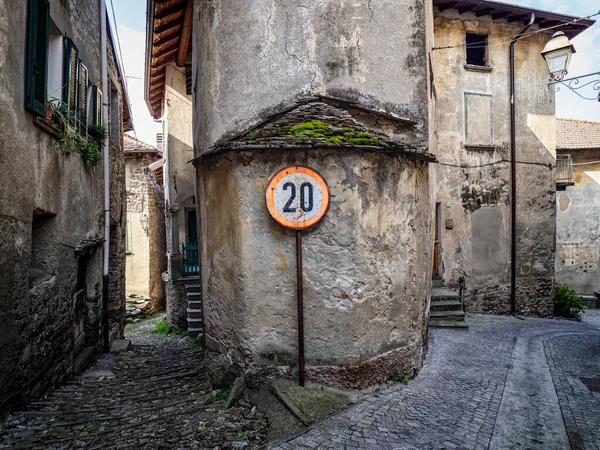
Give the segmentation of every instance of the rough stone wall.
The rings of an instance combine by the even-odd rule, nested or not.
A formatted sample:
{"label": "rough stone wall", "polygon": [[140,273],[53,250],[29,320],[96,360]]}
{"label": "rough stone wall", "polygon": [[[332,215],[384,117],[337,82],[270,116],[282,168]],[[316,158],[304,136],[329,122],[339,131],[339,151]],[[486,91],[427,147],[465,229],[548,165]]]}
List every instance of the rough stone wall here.
{"label": "rough stone wall", "polygon": [[167,270],[166,247],[166,238],[164,204],[164,193],[156,192],[152,187],[148,199],[149,219],[150,217],[149,236],[150,249],[149,258],[149,303],[147,307],[151,312],[165,311],[166,299],[165,284],[162,278],[162,274]]}
{"label": "rough stone wall", "polygon": [[[108,78],[113,82],[108,84],[119,93],[119,101],[115,111],[111,102],[110,114],[119,114],[118,127],[109,129],[108,137],[110,152],[109,158],[110,176],[110,240],[109,291],[109,324],[110,340],[122,338],[126,320],[126,308],[125,304],[126,298],[125,282],[126,272],[126,257],[125,240],[127,213],[127,203],[125,179],[125,159],[123,149],[123,141],[124,95],[122,82],[115,59],[115,52],[110,39],[107,39],[108,47]],[[109,124],[112,123],[112,117],[109,117]]]}
{"label": "rough stone wall", "polygon": [[[565,191],[557,191],[557,232],[556,279],[557,283],[567,284],[581,295],[593,295],[595,291],[600,290],[600,221],[597,216],[600,209],[600,163],[574,166],[574,179],[575,185],[567,187]],[[571,154],[575,164],[596,162],[600,160],[600,150],[589,151],[573,150]]]}
{"label": "rough stone wall", "polygon": [[[510,311],[510,116],[509,89],[509,44],[503,37],[516,35],[522,27],[478,19],[449,10],[434,21],[436,47],[457,46],[451,49],[443,49],[434,51],[434,69],[437,94],[437,136],[439,140],[437,154],[440,163],[436,165],[437,202],[441,203],[442,278],[449,287],[457,287],[461,277],[465,278],[467,288],[465,302],[466,311],[504,314]],[[517,126],[517,308],[518,314],[547,316],[551,314],[554,282],[555,190],[554,94],[547,89],[547,68],[539,53],[549,38],[547,34],[537,34],[517,42],[515,47]],[[466,57],[464,48],[465,32],[488,34],[489,71],[476,71],[465,68]],[[446,219],[453,220],[453,229],[445,229]]]}
{"label": "rough stone wall", "polygon": [[[100,328],[102,285],[103,194],[102,165],[86,166],[78,155],[65,156],[59,152],[57,140],[34,124],[34,117],[24,110],[27,27],[27,2],[12,2],[0,0],[0,156],[2,163],[0,174],[0,294],[0,319],[4,326],[0,338],[0,410],[38,397],[49,387],[65,380],[72,373],[75,346],[76,320],[81,301],[76,298],[78,263],[85,260],[85,288],[84,299],[85,345],[97,346],[101,343]],[[89,24],[99,24],[99,4],[96,0],[51,2],[51,17],[61,31],[73,39],[88,70],[90,83],[100,86],[100,27]]]}
{"label": "rough stone wall", "polygon": [[351,150],[308,150],[259,153],[229,153],[226,157],[207,160],[201,167],[201,189],[204,193],[201,213],[204,220],[204,301],[208,366],[214,384],[227,384],[233,376],[248,370],[286,370],[297,365],[296,280],[295,233],[281,228],[266,212],[264,196],[268,179],[280,168],[294,164],[316,167],[328,182],[331,192],[331,206],[325,218],[315,229],[303,232],[303,255],[306,349],[309,378],[351,387],[416,373],[423,362],[431,256],[430,208],[427,164],[406,158]]}

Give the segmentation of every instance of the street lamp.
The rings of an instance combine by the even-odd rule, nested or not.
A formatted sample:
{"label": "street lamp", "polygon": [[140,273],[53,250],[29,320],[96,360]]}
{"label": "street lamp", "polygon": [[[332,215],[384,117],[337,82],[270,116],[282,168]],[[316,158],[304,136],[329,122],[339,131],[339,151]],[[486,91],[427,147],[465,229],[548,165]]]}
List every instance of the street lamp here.
{"label": "street lamp", "polygon": [[566,36],[561,30],[553,34],[553,37],[546,45],[541,53],[545,60],[548,66],[551,78],[554,81],[561,81],[567,73],[572,54],[576,52],[574,47]]}

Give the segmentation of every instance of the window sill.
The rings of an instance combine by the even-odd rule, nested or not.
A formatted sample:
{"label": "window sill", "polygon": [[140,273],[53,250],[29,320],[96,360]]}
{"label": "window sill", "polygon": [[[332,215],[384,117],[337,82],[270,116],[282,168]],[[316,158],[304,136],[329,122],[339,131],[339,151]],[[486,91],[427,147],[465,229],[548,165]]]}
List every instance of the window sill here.
{"label": "window sill", "polygon": [[478,72],[489,72],[493,71],[494,68],[490,66],[483,66],[468,64],[464,64],[464,67],[466,70]]}
{"label": "window sill", "polygon": [[51,136],[60,141],[63,137],[63,134],[59,126],[53,123],[48,122],[44,118],[40,117],[35,117],[33,120],[34,125],[46,132]]}
{"label": "window sill", "polygon": [[468,150],[477,151],[492,151],[497,149],[497,146],[493,144],[463,144],[464,148]]}

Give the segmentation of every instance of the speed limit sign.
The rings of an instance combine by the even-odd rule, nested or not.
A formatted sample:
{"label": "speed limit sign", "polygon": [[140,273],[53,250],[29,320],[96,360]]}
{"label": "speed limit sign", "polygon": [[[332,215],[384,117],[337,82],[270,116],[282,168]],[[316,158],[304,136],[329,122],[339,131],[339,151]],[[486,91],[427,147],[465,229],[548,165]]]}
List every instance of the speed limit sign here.
{"label": "speed limit sign", "polygon": [[278,223],[287,228],[297,230],[303,230],[311,227],[319,222],[324,216],[328,210],[330,199],[329,187],[323,177],[316,171],[307,167],[297,165],[284,168],[275,174],[268,183],[266,193],[267,206],[270,214]]}
{"label": "speed limit sign", "polygon": [[266,200],[269,213],[278,223],[287,228],[296,230],[296,259],[297,281],[298,333],[299,386],[305,386],[304,324],[303,307],[302,252],[302,230],[312,227],[322,219],[328,210],[330,199],[329,187],[323,177],[316,171],[307,167],[297,165],[285,168],[276,173],[268,183],[266,191]]}

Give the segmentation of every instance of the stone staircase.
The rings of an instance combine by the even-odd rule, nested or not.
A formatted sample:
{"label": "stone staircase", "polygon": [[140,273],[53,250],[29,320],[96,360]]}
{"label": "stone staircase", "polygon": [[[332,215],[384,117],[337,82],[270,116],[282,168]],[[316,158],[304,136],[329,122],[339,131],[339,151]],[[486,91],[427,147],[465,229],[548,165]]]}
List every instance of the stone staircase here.
{"label": "stone staircase", "polygon": [[187,312],[188,332],[190,337],[197,337],[204,332],[203,321],[203,314],[201,294],[201,286],[198,277],[186,277],[178,280],[184,285],[187,299]]}
{"label": "stone staircase", "polygon": [[460,299],[459,294],[454,291],[440,285],[438,280],[434,280],[434,284],[431,293],[430,318],[430,327],[435,328],[445,328],[467,330],[469,326],[464,322],[465,314]]}

